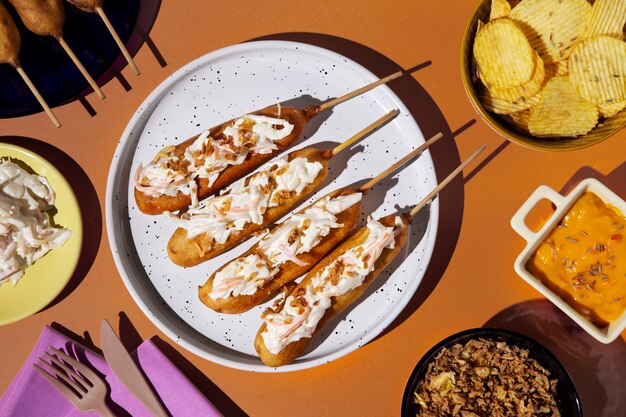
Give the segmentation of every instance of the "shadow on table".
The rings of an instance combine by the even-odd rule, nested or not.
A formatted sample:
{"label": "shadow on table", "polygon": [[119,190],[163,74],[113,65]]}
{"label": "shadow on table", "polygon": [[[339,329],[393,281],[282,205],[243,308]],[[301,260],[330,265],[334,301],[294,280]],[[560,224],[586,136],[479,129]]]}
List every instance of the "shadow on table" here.
{"label": "shadow on table", "polygon": [[485,323],[485,327],[496,327],[508,329],[522,333],[538,341],[555,354],[567,369],[575,383],[583,407],[584,415],[598,417],[613,417],[623,415],[626,408],[626,397],[623,392],[626,381],[626,343],[620,338],[608,345],[598,342],[583,330],[549,301],[544,299],[538,299],[524,302],[514,305],[500,312]]}
{"label": "shadow on table", "polygon": [[53,307],[64,299],[75,290],[85,277],[93,264],[98,251],[101,239],[103,223],[101,213],[101,206],[95,189],[89,177],[76,161],[59,149],[45,142],[32,138],[13,136],[0,136],[0,142],[13,144],[33,151],[47,160],[58,169],[68,182],[77,198],[81,213],[83,224],[83,239],[80,257],[76,268],[68,284],[58,296],[49,304],[43,310]]}
{"label": "shadow on table", "polygon": [[626,199],[626,162],[623,163],[608,174],[604,174],[589,166],[585,166],[580,168],[561,189],[560,193],[565,195],[569,193],[578,183],[587,178],[595,178],[606,186],[623,199]]}
{"label": "shadow on table", "polygon": [[[249,416],[214,383],[172,346],[158,336],[155,336],[151,339],[161,351],[200,391],[224,416],[235,417],[245,417]],[[119,312],[119,330],[120,338],[127,349],[132,352],[144,341],[133,325],[128,317],[124,312]]]}

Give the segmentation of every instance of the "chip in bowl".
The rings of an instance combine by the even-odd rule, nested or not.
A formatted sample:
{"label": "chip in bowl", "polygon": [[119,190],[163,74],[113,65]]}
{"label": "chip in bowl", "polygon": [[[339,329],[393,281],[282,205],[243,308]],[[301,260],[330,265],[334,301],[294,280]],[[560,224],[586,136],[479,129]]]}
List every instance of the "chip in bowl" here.
{"label": "chip in bowl", "polygon": [[540,100],[537,106],[531,109],[528,123],[529,131],[533,136],[547,137],[576,136],[585,134],[595,127],[598,121],[598,110],[594,105],[580,97],[569,80],[569,76],[558,76],[549,81],[542,92]]}

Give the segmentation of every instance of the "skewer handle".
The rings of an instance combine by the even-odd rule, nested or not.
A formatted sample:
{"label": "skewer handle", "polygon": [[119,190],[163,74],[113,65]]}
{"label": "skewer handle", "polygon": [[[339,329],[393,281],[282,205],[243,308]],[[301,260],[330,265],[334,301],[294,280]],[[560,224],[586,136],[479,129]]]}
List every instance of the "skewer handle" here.
{"label": "skewer handle", "polygon": [[23,79],[46,113],[54,125],[58,128],[62,125],[61,124],[43,97],[20,65],[15,66],[17,71]]}
{"label": "skewer handle", "polygon": [[102,100],[106,97],[95,81],[87,71],[83,64],[80,61],[66,42],[62,36],[57,36],[56,38],[70,58],[74,63],[96,93]]}
{"label": "skewer handle", "polygon": [[104,11],[100,6],[95,8],[96,13],[100,16],[122,53],[135,75],[139,75],[140,72],[134,61],[131,56],[120,37],[108,18]]}
{"label": "skewer handle", "polygon": [[330,101],[319,106],[319,111],[322,111],[332,107],[361,94],[370,90],[382,84],[384,84],[403,75],[402,70],[397,72],[379,80],[360,88],[345,95],[334,99]]}
{"label": "skewer handle", "polygon": [[353,136],[337,146],[332,151],[332,155],[334,156],[360,139],[385,123],[399,114],[399,109],[394,109],[371,124]]}
{"label": "skewer handle", "polygon": [[479,148],[450,174],[439,184],[419,203],[412,209],[410,213],[410,217],[412,218],[433,198],[450,182],[470,163],[488,146],[484,144]]}
{"label": "skewer handle", "polygon": [[370,180],[362,186],[360,187],[360,191],[365,192],[367,191],[377,183],[402,166],[414,157],[422,152],[431,145],[437,141],[444,136],[440,133],[438,133],[424,143],[404,157],[386,169],[378,175]]}

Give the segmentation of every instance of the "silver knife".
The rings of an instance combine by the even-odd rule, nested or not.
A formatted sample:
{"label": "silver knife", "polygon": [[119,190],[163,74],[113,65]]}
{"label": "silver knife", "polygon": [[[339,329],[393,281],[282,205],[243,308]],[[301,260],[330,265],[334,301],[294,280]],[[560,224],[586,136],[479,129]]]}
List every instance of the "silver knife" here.
{"label": "silver knife", "polygon": [[137,399],[141,401],[148,410],[157,417],[169,417],[169,415],[164,409],[161,403],[154,393],[134,360],[128,352],[110,325],[107,320],[103,320],[101,327],[101,339],[102,349],[106,360],[111,369],[118,378],[123,384]]}

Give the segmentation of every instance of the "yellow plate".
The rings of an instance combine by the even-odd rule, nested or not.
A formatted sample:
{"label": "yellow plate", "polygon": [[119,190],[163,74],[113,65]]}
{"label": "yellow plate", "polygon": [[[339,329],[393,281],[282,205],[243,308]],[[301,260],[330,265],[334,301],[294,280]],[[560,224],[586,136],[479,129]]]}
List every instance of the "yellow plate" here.
{"label": "yellow plate", "polygon": [[4,159],[9,158],[23,162],[37,174],[46,178],[55,192],[57,197],[55,205],[57,212],[52,218],[55,224],[71,230],[73,234],[62,247],[50,251],[43,257],[27,268],[24,275],[14,287],[10,282],[0,286],[0,326],[20,320],[38,312],[56,298],[67,284],[72,276],[77,265],[80,256],[82,243],[82,219],[80,209],[76,198],[70,186],[64,177],[55,167],[42,157],[26,149],[12,145],[0,143],[0,158]]}

